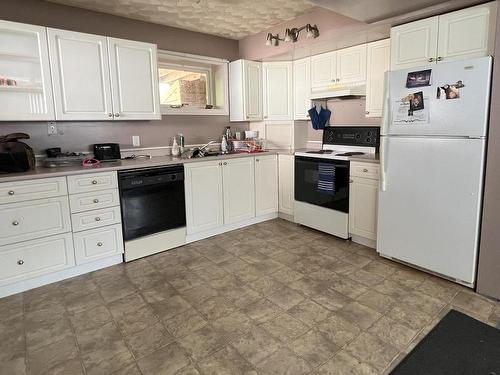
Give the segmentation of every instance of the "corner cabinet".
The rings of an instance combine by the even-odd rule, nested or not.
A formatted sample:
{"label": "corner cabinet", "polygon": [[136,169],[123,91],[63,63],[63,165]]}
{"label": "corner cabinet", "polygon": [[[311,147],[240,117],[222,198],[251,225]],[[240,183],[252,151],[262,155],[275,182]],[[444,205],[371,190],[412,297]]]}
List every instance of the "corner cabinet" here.
{"label": "corner cabinet", "polygon": [[366,98],[366,117],[381,117],[383,108],[384,84],[384,78],[385,72],[389,70],[390,66],[390,39],[386,39],[367,44],[367,63]]}
{"label": "corner cabinet", "polygon": [[377,227],[378,204],[379,176],[379,163],[371,163],[351,162],[350,169],[349,208],[349,231],[355,242],[360,242],[369,246],[374,247],[376,239]]}
{"label": "corner cabinet", "polygon": [[56,112],[56,120],[153,120],[161,118],[158,86],[156,46],[152,44],[55,29],[48,29],[49,46],[53,80]]}
{"label": "corner cabinet", "polygon": [[395,70],[416,67],[436,63],[493,55],[495,34],[496,2],[484,4],[398,26],[391,28],[391,70]]}
{"label": "corner cabinet", "polygon": [[41,121],[54,119],[54,112],[48,49],[47,45],[46,28],[37,26],[0,20],[0,78],[8,80],[0,85],[0,121]]}
{"label": "corner cabinet", "polygon": [[293,62],[293,92],[294,102],[293,109],[294,113],[293,120],[308,120],[309,116],[308,111],[311,107],[311,101],[309,97],[311,90],[311,58],[304,58]]}
{"label": "corner cabinet", "polygon": [[264,119],[269,121],[276,120],[293,120],[293,83],[292,72],[293,66],[292,62],[270,62],[268,63],[263,63],[263,91]]}
{"label": "corner cabinet", "polygon": [[230,121],[260,121],[263,117],[263,102],[262,98],[263,88],[263,84],[262,63],[254,61],[240,59],[229,63],[229,85],[230,107]]}
{"label": "corner cabinet", "polygon": [[255,157],[255,180],[256,212],[256,216],[258,216],[278,212],[278,161],[276,155],[266,155],[268,156]]}
{"label": "corner cabinet", "polygon": [[287,215],[288,216],[283,217],[289,219],[293,217],[294,211],[294,182],[294,155],[280,154],[279,157],[279,168],[278,166],[279,174],[279,213]]}

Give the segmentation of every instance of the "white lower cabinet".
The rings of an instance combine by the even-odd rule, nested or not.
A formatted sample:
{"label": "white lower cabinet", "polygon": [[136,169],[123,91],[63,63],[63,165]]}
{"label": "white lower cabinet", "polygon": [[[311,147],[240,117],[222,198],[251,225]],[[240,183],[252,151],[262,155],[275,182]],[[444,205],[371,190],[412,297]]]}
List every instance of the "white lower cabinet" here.
{"label": "white lower cabinet", "polygon": [[10,284],[19,281],[44,275],[72,267],[75,263],[71,233],[67,233],[58,235],[14,244],[0,247],[0,285]]}
{"label": "white lower cabinet", "polygon": [[122,229],[121,224],[118,224],[81,232],[74,234],[74,241],[75,255],[77,264],[87,263],[101,258],[120,254],[124,252]]}
{"label": "white lower cabinet", "polygon": [[257,216],[278,212],[278,163],[276,155],[268,155],[270,156],[255,157],[255,189],[256,211]]}
{"label": "white lower cabinet", "polygon": [[278,166],[279,173],[279,212],[288,215],[294,215],[294,155],[279,154],[279,168]]}
{"label": "white lower cabinet", "polygon": [[358,236],[376,242],[378,204],[378,191],[379,187],[378,172],[379,164],[367,163],[363,163],[351,162],[351,171],[349,197],[349,231],[351,235]]}
{"label": "white lower cabinet", "polygon": [[242,221],[248,220],[255,217],[255,190],[254,186],[255,182],[254,157],[247,157],[245,158],[230,159],[223,162],[223,174],[224,212],[224,224],[231,224]]}

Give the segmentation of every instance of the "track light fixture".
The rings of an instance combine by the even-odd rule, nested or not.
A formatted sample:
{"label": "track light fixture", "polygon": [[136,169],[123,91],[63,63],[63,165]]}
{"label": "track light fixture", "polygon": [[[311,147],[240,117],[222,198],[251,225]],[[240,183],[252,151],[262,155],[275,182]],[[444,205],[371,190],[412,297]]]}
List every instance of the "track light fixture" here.
{"label": "track light fixture", "polygon": [[280,41],[288,42],[292,42],[294,43],[298,41],[299,35],[302,30],[306,30],[306,39],[313,39],[319,37],[319,31],[316,25],[312,26],[311,23],[299,28],[286,28],[284,38],[280,38],[279,34],[273,35],[272,33],[268,33],[266,39],[266,46],[278,46]]}

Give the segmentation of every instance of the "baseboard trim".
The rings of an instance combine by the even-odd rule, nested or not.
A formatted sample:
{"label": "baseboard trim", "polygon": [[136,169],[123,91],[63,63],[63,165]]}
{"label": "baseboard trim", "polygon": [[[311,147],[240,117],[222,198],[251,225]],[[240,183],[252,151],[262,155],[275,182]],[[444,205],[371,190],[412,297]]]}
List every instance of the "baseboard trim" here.
{"label": "baseboard trim", "polygon": [[371,248],[376,249],[376,240],[369,239],[361,236],[355,235],[351,235],[351,239],[353,243],[354,242]]}
{"label": "baseboard trim", "polygon": [[293,215],[281,212],[279,212],[278,215],[279,218],[292,222],[295,222],[294,217]]}

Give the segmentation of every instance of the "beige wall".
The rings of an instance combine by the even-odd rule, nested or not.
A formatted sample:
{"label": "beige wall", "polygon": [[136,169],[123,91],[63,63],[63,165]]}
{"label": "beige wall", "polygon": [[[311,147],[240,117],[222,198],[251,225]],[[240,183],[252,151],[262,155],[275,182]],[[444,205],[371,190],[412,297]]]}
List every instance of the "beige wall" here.
{"label": "beige wall", "polygon": [[[477,288],[477,292],[500,299],[500,59],[496,59],[493,66],[492,97],[490,108],[490,117],[487,158],[482,225],[480,246]],[[500,52],[500,28],[497,22],[496,41],[495,50]],[[500,18],[500,6],[496,17]]]}
{"label": "beige wall", "polygon": [[[238,45],[237,41],[129,19],[38,0],[0,0],[0,19],[109,36],[155,43],[162,49],[223,58],[231,60],[238,58]],[[169,145],[173,136],[180,132],[184,133],[187,144],[202,143],[220,139],[224,126],[229,125],[236,129],[248,129],[248,123],[230,124],[228,116],[163,116],[161,121],[103,122],[59,122],[58,125],[65,135],[47,136],[47,124],[43,122],[27,123],[10,123],[0,122],[0,135],[16,132],[24,132],[30,134],[31,140],[27,142],[40,152],[49,147],[59,146],[68,151],[88,151],[92,144],[103,142],[118,142],[124,147],[131,147],[132,135],[140,135],[142,148]]]}

